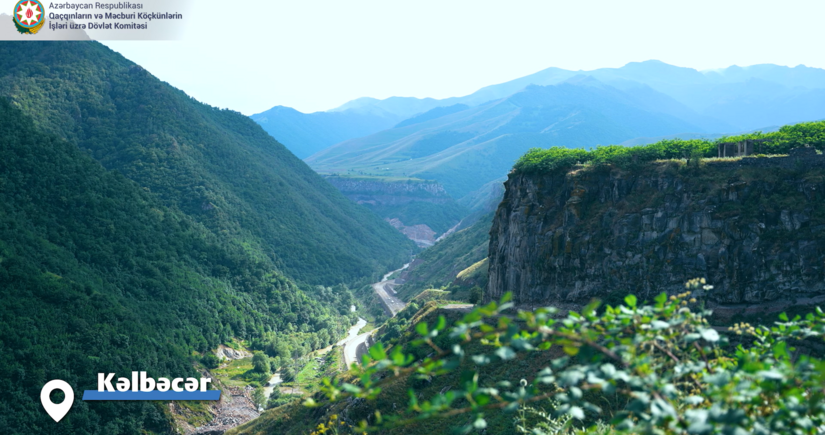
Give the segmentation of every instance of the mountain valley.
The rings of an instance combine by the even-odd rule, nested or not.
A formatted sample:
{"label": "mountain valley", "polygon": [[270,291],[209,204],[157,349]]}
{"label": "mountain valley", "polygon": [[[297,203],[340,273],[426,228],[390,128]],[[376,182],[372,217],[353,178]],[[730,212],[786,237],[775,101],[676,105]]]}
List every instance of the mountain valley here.
{"label": "mountain valley", "polygon": [[[303,113],[281,105],[251,116],[204,104],[97,41],[35,41],[24,44],[0,41],[0,295],[0,388],[10,400],[0,401],[0,433],[241,435],[248,434],[358,434],[534,433],[612,432],[621,427],[616,419],[638,408],[634,423],[659,412],[684,434],[691,425],[669,409],[703,411],[724,401],[704,395],[715,385],[735,389],[758,385],[754,409],[783,410],[764,392],[781,383],[784,393],[819,397],[814,382],[801,394],[795,384],[825,378],[825,365],[806,363],[823,351],[812,339],[825,333],[825,315],[817,309],[825,300],[825,69],[763,65],[702,71],[649,61],[587,71],[553,68],[452,98],[358,98],[326,112]],[[80,392],[95,388],[96,374],[139,370],[155,377],[209,376],[224,394],[222,401],[86,401]],[[64,379],[76,393],[72,411],[57,425],[40,407],[41,388],[49,379]],[[793,335],[793,350],[771,339]],[[743,351],[749,333],[763,344]],[[736,386],[721,375],[738,369]]]}

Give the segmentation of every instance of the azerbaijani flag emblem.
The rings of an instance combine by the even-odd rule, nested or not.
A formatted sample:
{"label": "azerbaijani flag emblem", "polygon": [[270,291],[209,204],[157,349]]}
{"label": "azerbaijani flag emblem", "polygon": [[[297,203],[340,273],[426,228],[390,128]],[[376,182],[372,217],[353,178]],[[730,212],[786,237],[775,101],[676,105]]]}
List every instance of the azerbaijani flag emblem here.
{"label": "azerbaijani flag emblem", "polygon": [[40,1],[34,0],[21,0],[16,5],[14,9],[13,20],[18,31],[22,34],[35,34],[42,28],[45,22],[45,10]]}

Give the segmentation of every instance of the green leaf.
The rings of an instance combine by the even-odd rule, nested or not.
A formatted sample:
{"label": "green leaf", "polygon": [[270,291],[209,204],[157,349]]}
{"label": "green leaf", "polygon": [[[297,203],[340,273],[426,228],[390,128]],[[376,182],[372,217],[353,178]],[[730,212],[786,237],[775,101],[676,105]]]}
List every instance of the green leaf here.
{"label": "green leaf", "polygon": [[604,363],[600,368],[602,372],[606,376],[611,379],[616,373],[616,369],[614,365],[610,363]]}
{"label": "green leaf", "polygon": [[576,356],[579,352],[579,348],[574,346],[564,346],[563,348],[564,352],[571,356]]}
{"label": "green leaf", "polygon": [[428,335],[429,331],[427,323],[424,321],[420,321],[416,326],[416,330],[420,335],[424,336]]}
{"label": "green leaf", "polygon": [[402,350],[400,346],[395,346],[397,347],[394,347],[391,353],[391,357],[392,361],[395,365],[403,365],[405,362],[405,357]]}
{"label": "green leaf", "polygon": [[711,328],[704,328],[699,331],[699,332],[703,339],[704,339],[709,342],[715,342],[719,341],[720,337],[717,331]]}
{"label": "green leaf", "polygon": [[586,417],[585,416],[583,409],[577,406],[571,406],[569,410],[568,409],[568,414],[577,419],[582,420]]}
{"label": "green leaf", "polygon": [[438,318],[437,323],[435,327],[435,329],[441,330],[445,328],[446,324],[446,320],[444,316],[442,315],[441,314]]}
{"label": "green leaf", "polygon": [[656,301],[657,306],[663,306],[666,302],[668,298],[666,293],[663,292],[654,298],[655,303]]}
{"label": "green leaf", "polygon": [[788,322],[789,320],[789,319],[786,313],[784,312],[779,315],[780,320],[785,321],[783,322]]}
{"label": "green leaf", "polygon": [[689,404],[694,405],[698,405],[704,402],[704,398],[700,396],[698,396],[692,395],[685,398],[684,401]]}
{"label": "green leaf", "polygon": [[631,294],[632,295],[627,295],[624,299],[626,305],[632,308],[636,308],[637,300],[636,296]]}
{"label": "green leaf", "polygon": [[360,393],[362,390],[361,388],[354,385],[348,383],[344,383],[341,387],[343,390],[349,393],[356,394]]}
{"label": "green leaf", "polygon": [[762,371],[757,373],[757,375],[765,379],[777,380],[781,380],[785,378],[784,377],[783,374],[778,371],[774,370],[769,370],[765,371]]}
{"label": "green leaf", "polygon": [[780,342],[775,343],[772,348],[772,352],[775,358],[779,359],[783,359],[788,357],[787,348],[787,342],[783,341],[778,341]]}
{"label": "green leaf", "polygon": [[490,363],[491,359],[486,355],[472,355],[471,358],[474,363],[478,365],[485,365]]}
{"label": "green leaf", "polygon": [[379,342],[369,348],[369,355],[375,360],[382,360],[388,358],[382,343]]}
{"label": "green leaf", "polygon": [[505,346],[503,346],[496,350],[495,354],[500,358],[503,360],[508,360],[514,358],[516,355],[514,351],[509,347]]}
{"label": "green leaf", "polygon": [[597,299],[594,299],[583,308],[582,313],[583,315],[588,317],[594,314],[598,308],[601,304],[601,301]]}
{"label": "green leaf", "polygon": [[697,333],[690,333],[685,335],[683,339],[684,339],[685,343],[691,343],[700,339],[701,335]]}

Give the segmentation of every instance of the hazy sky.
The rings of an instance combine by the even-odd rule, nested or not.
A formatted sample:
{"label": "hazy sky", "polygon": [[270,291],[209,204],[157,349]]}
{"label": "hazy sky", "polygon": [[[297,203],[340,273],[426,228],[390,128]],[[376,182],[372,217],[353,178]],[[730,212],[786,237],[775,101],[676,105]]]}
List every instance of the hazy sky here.
{"label": "hazy sky", "polygon": [[228,2],[196,0],[182,41],[156,42],[109,42],[105,44],[203,102],[252,114],[280,104],[306,112],[326,110],[362,96],[378,97],[405,96],[444,98],[469,94],[481,87],[514,79],[553,66],[573,70],[623,66],[626,62],[656,59],[675,65],[703,69],[769,63],[792,66],[800,64],[824,68],[822,18],[825,14],[825,0],[748,1],[722,0],[665,1],[439,0],[272,0],[253,2]]}

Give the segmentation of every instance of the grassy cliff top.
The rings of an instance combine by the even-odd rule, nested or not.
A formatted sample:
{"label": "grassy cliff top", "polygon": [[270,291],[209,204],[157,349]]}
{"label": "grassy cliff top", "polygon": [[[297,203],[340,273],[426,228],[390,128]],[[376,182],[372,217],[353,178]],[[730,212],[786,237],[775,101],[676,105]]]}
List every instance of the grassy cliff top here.
{"label": "grassy cliff top", "polygon": [[591,151],[558,147],[546,149],[533,148],[516,162],[513,169],[514,173],[543,173],[566,169],[576,164],[613,165],[624,167],[657,160],[706,158],[717,157],[717,144],[754,139],[766,140],[760,147],[762,154],[787,154],[791,149],[804,146],[812,146],[821,152],[825,147],[825,120],[784,126],[778,132],[766,133],[758,132],[744,135],[723,137],[713,141],[699,139],[685,140],[678,139],[666,140],[644,146],[628,147],[618,145],[600,146]]}

